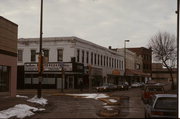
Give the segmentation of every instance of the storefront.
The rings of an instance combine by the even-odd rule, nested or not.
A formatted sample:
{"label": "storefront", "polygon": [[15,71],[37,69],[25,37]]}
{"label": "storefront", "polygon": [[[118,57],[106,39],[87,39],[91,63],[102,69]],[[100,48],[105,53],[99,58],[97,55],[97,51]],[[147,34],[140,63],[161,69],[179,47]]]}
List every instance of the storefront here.
{"label": "storefront", "polygon": [[[84,68],[83,64],[72,62],[64,62],[63,64],[58,62],[51,62],[44,66],[43,79],[42,84],[42,88],[47,89],[54,89],[71,88],[79,88],[79,83],[80,81],[83,77],[84,72]],[[32,89],[37,88],[39,79],[38,78],[38,68],[37,63],[25,63],[24,68],[24,77],[23,84],[24,84],[21,88],[23,87],[25,89]],[[64,72],[62,71],[62,67],[64,68]],[[64,78],[63,80],[63,76],[64,74]],[[18,82],[20,82],[19,80]]]}
{"label": "storefront", "polygon": [[11,67],[7,66],[0,65],[0,92],[9,92],[9,83],[10,81],[9,82],[10,74],[10,68]]}
{"label": "storefront", "polygon": [[143,71],[137,70],[127,69],[126,72],[127,77],[126,75],[126,77],[129,84],[131,85],[133,83],[137,82],[141,82],[145,83],[147,79],[151,78],[150,77],[150,74],[142,72]]}
{"label": "storefront", "polygon": [[117,85],[122,83],[123,81],[124,83],[124,77],[123,77],[121,72],[119,71],[121,70],[115,69],[112,71],[112,74],[108,74],[108,83],[111,83]]}

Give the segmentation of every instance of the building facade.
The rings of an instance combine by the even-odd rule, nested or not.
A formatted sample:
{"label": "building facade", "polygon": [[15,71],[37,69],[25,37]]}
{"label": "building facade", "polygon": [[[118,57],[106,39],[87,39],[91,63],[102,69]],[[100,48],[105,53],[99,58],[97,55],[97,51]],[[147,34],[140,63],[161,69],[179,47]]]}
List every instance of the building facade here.
{"label": "building facade", "polygon": [[[164,69],[162,63],[152,63],[152,80],[156,81],[157,82],[167,83],[171,82],[171,79],[169,71],[165,68]],[[177,81],[178,83],[177,78],[177,69],[174,68],[172,72],[173,74],[173,79],[176,86],[177,86]]]}
{"label": "building facade", "polygon": [[[131,50],[127,49],[126,50],[126,56],[123,57],[126,57],[126,79],[131,86],[132,83],[139,82],[144,82],[144,83],[149,79],[149,75],[148,73],[144,73],[143,70],[143,60],[142,56],[137,54],[136,52],[132,52]],[[124,50],[124,48],[118,48],[116,49],[112,49],[114,50],[121,54],[125,55]]]}
{"label": "building facade", "polygon": [[1,16],[0,17],[0,94],[7,94],[11,96],[15,96],[16,94],[16,87],[17,63],[17,41],[18,25],[6,19]]}
{"label": "building facade", "polygon": [[138,56],[142,56],[142,60],[143,66],[142,68],[144,73],[148,73],[150,76],[152,73],[152,66],[151,68],[152,64],[152,50],[144,47],[139,47],[141,48],[128,48],[128,50],[129,50],[136,53]]}
{"label": "building facade", "polygon": [[[108,82],[117,83],[121,76],[123,76],[124,70],[124,61],[123,56],[114,51],[109,49],[93,43],[76,37],[52,37],[48,38],[43,38],[43,50],[45,58],[44,61],[48,62],[43,74],[45,78],[43,80],[43,84],[52,84],[50,88],[78,88],[79,82],[83,79],[84,86],[87,87],[90,85],[95,86]],[[38,79],[37,78],[37,68],[38,56],[36,55],[39,50],[39,38],[21,38],[18,42],[18,67],[19,71],[24,71],[24,77],[19,75],[21,81],[18,80],[20,88],[23,84],[25,88],[29,86],[25,84],[37,84]],[[62,80],[62,73],[61,66],[62,62],[65,68],[65,78],[66,79]],[[36,67],[36,70],[33,72],[31,67]],[[35,64],[37,66],[31,66]],[[49,68],[51,67],[57,67],[55,68]],[[116,80],[110,80],[115,79]]]}

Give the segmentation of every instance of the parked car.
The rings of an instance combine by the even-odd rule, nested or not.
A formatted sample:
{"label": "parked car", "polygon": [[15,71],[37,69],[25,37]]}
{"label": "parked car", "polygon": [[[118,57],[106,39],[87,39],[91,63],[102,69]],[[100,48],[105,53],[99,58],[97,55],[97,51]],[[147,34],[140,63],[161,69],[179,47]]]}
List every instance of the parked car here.
{"label": "parked car", "polygon": [[151,95],[158,94],[164,94],[165,92],[164,87],[161,85],[150,84],[146,84],[144,87],[144,89],[142,93],[142,96],[141,97],[144,103],[148,103],[147,102]]}
{"label": "parked car", "polygon": [[117,86],[113,84],[109,83],[105,83],[107,84],[103,84],[102,86],[96,87],[96,90],[99,92],[106,91],[110,91],[118,89],[117,88]]}
{"label": "parked car", "polygon": [[135,82],[131,84],[131,87],[134,88],[140,87],[140,83],[136,82]]}
{"label": "parked car", "polygon": [[149,100],[147,105],[145,105],[145,118],[177,118],[177,95],[175,94],[156,94],[152,96],[151,96],[150,100]]}
{"label": "parked car", "polygon": [[120,90],[128,90],[129,89],[129,85],[128,82],[123,82],[125,83],[122,83],[118,85],[117,84],[117,89]]}

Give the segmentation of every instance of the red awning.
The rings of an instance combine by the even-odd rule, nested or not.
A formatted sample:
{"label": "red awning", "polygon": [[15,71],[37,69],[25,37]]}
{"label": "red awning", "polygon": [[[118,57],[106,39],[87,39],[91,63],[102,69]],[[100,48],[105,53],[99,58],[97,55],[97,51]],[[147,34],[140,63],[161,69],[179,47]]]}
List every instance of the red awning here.
{"label": "red awning", "polygon": [[150,76],[150,74],[149,73],[145,73],[139,70],[126,69],[126,75],[129,76],[127,75],[131,76],[135,76],[133,75],[140,76]]}

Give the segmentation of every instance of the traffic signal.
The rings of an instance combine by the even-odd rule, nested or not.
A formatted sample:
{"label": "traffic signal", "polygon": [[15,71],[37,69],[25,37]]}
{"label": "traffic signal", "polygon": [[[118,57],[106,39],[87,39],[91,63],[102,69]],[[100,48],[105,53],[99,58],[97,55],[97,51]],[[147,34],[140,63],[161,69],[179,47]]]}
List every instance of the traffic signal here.
{"label": "traffic signal", "polygon": [[[40,55],[38,57],[38,72],[43,72],[44,70],[43,61],[43,57],[44,56]],[[41,68],[42,68],[42,69],[41,70]]]}

